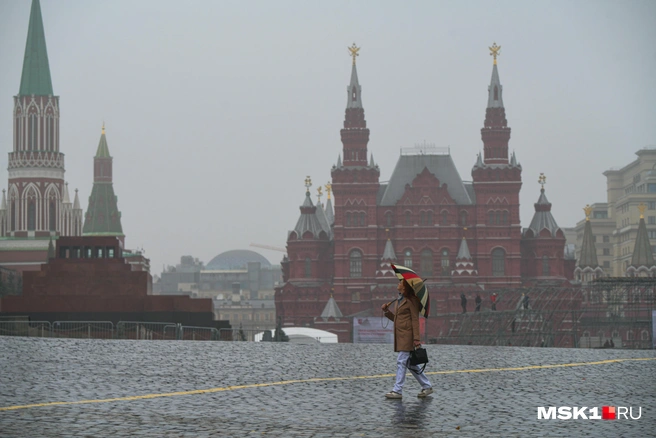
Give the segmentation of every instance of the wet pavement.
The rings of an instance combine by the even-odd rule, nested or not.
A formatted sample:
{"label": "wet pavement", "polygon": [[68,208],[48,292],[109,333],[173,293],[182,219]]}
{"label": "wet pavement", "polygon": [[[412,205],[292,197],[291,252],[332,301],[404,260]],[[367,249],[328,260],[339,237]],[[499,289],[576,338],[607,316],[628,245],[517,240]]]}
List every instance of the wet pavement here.
{"label": "wet pavement", "polygon": [[[426,399],[416,398],[420,385],[408,375],[402,400],[387,400],[383,395],[393,387],[396,355],[391,345],[333,344],[311,345],[276,343],[51,339],[0,337],[0,437],[171,437],[274,436],[325,437],[542,436],[639,437],[656,436],[656,356],[654,351],[603,350],[429,345],[427,373],[436,391]],[[537,420],[538,406],[600,407],[615,406],[641,408],[641,419],[597,420]]]}

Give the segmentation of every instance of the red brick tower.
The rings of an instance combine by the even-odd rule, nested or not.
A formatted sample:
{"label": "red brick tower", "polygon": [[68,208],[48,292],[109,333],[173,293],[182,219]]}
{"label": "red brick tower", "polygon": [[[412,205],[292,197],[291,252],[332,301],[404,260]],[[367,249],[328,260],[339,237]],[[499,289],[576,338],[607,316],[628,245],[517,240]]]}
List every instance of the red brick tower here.
{"label": "red brick tower", "polygon": [[64,179],[64,154],[60,152],[59,129],[59,97],[53,95],[44,31],[39,0],[33,0],[32,4],[19,94],[14,97],[13,138],[13,150],[9,154],[7,203],[0,208],[1,235],[13,237],[44,237],[56,235],[79,236],[82,230],[82,210],[71,202]]}
{"label": "red brick tower", "polygon": [[541,173],[539,181],[542,186],[539,199],[535,205],[535,213],[529,227],[524,231],[522,239],[522,277],[538,280],[566,280],[564,256],[565,240],[564,234],[556,222],[551,212],[551,204],[546,198],[544,186],[547,178]]}
{"label": "red brick tower", "polygon": [[481,133],[484,149],[484,158],[479,157],[472,171],[473,183],[477,204],[475,232],[477,245],[474,252],[479,274],[479,281],[486,283],[490,287],[500,287],[521,284],[521,256],[520,245],[521,233],[519,203],[519,194],[521,187],[521,166],[517,163],[514,152],[509,162],[508,145],[511,130],[507,125],[502,96],[503,89],[499,77],[496,60],[500,47],[495,44],[490,48],[494,61],[491,81],[488,91],[488,102],[484,124]]}
{"label": "red brick tower", "polygon": [[380,261],[380,255],[377,250],[378,230],[377,225],[377,195],[379,188],[379,169],[372,159],[367,160],[368,151],[369,131],[366,126],[356,65],[359,48],[354,45],[349,48],[353,60],[351,78],[347,91],[347,104],[345,115],[344,127],[341,131],[341,138],[343,146],[343,163],[340,158],[332,170],[332,188],[335,200],[334,237],[334,296],[344,313],[348,314],[359,311],[361,302],[368,302],[370,298],[370,285],[375,283],[375,274]]}

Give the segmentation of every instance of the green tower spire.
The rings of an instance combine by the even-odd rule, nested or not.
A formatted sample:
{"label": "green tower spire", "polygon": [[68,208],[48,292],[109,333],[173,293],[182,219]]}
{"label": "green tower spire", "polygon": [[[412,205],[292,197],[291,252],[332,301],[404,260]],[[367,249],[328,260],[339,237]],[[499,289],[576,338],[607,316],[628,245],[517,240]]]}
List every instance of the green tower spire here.
{"label": "green tower spire", "polygon": [[94,180],[92,192],[89,198],[89,205],[87,210],[83,228],[83,236],[124,236],[121,223],[121,213],[118,209],[116,195],[114,194],[112,178],[112,158],[109,153],[104,124],[103,124],[101,136],[96,155],[94,158]]}
{"label": "green tower spire", "polygon": [[50,73],[41,10],[39,0],[33,0],[32,3],[28,31],[19,95],[53,95],[52,83]]}

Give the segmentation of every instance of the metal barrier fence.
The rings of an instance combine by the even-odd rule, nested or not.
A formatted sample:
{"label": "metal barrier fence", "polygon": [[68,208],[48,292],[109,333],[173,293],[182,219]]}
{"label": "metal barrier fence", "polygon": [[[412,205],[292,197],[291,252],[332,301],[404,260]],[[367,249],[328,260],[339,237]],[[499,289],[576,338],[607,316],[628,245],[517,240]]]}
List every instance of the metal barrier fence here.
{"label": "metal barrier fence", "polygon": [[39,337],[49,337],[51,334],[51,323],[47,321],[31,321],[17,320],[13,321],[5,320],[0,322],[0,336],[16,336]]}
{"label": "metal barrier fence", "polygon": [[[45,321],[31,321],[20,319],[13,320],[0,320],[0,336],[46,337],[67,338],[108,339],[155,340],[193,340],[204,341],[233,340],[231,328],[223,334],[218,329],[209,327],[183,326],[177,323],[165,322],[120,321],[115,325],[109,321],[56,321],[52,323]],[[253,335],[249,334],[249,340],[253,340]],[[234,340],[239,340],[238,336]]]}
{"label": "metal barrier fence", "polygon": [[112,339],[114,332],[114,326],[112,322],[108,321],[56,321],[52,324],[51,335],[53,337],[67,338],[108,339]]}
{"label": "metal barrier fence", "polygon": [[146,340],[174,340],[179,339],[179,333],[180,327],[178,324],[169,322],[149,322],[127,321],[121,321],[117,323],[116,332],[116,339],[123,339]]}
{"label": "metal barrier fence", "polygon": [[247,329],[235,328],[233,329],[222,329],[218,330],[218,339],[224,341],[257,341],[262,340],[257,335],[270,330],[259,330]]}

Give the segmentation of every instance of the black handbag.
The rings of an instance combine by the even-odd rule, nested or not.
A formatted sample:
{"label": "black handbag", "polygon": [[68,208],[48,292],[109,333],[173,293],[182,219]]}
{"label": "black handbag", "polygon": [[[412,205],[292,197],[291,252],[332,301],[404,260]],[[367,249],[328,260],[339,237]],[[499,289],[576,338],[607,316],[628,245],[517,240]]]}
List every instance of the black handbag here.
{"label": "black handbag", "polygon": [[425,348],[418,347],[411,351],[408,361],[409,365],[413,366],[422,365],[421,371],[417,372],[420,374],[425,370],[426,365],[429,361],[427,354],[427,352]]}

